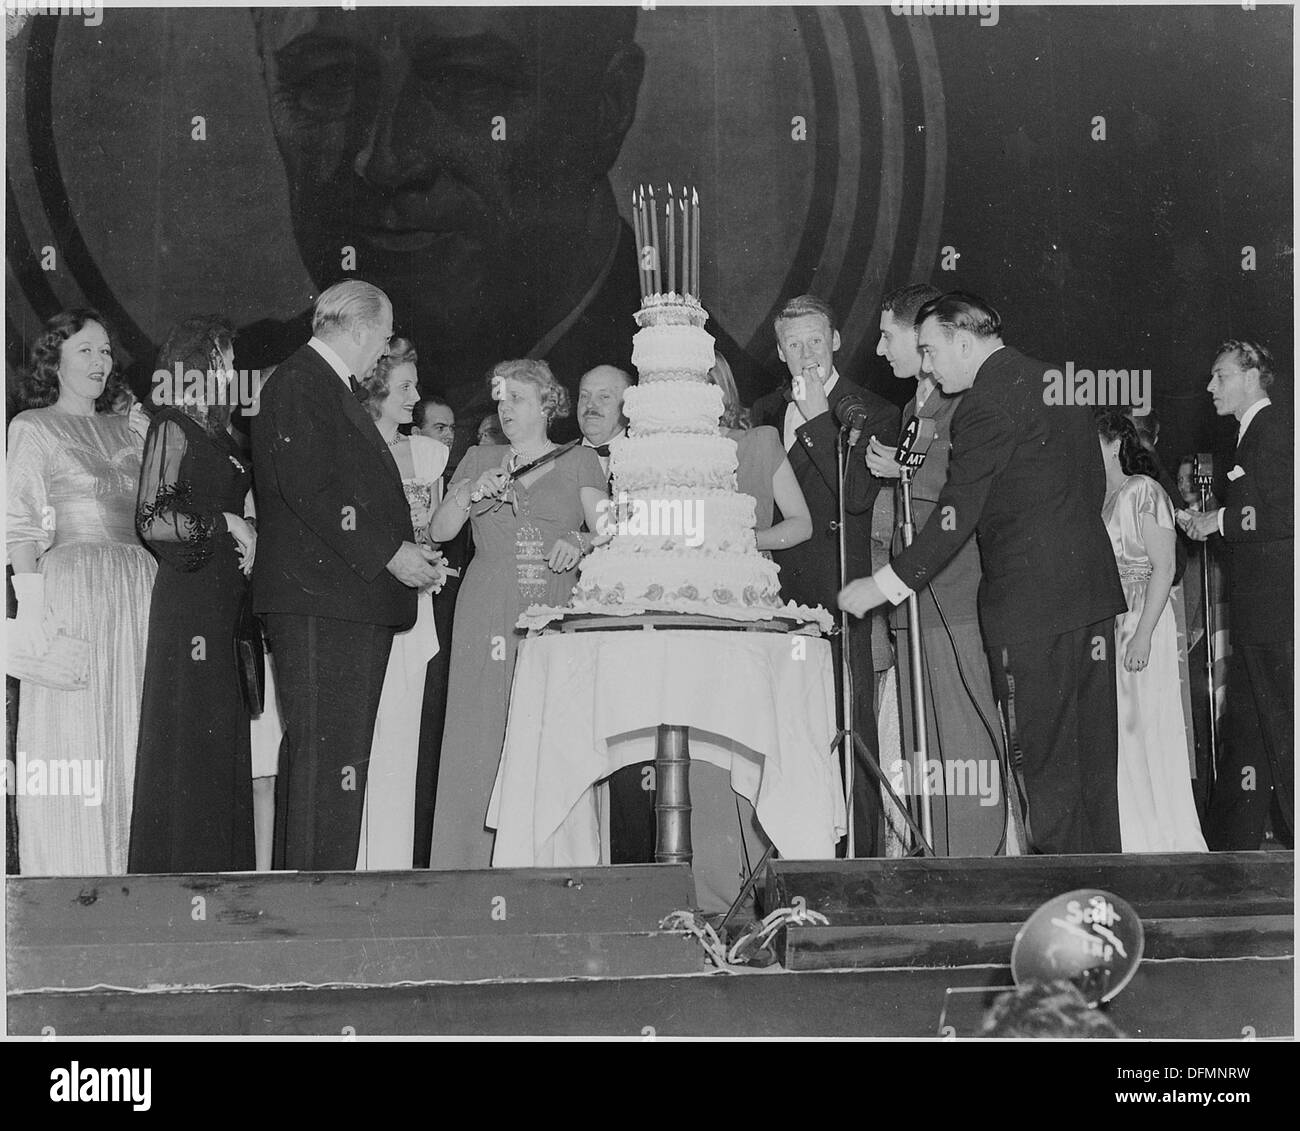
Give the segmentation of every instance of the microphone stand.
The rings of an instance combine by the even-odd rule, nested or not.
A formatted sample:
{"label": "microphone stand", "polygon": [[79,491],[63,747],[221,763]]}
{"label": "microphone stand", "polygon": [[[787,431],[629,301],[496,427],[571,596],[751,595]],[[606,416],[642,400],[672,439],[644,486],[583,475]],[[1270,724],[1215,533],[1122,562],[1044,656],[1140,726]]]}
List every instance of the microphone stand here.
{"label": "microphone stand", "polygon": [[[855,749],[893,803],[915,836],[917,846],[925,855],[934,855],[930,841],[896,793],[872,752],[863,741],[855,728],[852,668],[849,647],[850,614],[841,608],[839,620],[842,715],[844,726],[836,734],[832,742],[832,751],[842,743],[846,797],[848,835],[847,858],[855,858],[854,807],[853,789]],[[838,500],[838,518],[834,525],[837,533],[839,562],[839,583],[841,590],[848,582],[845,488],[847,469],[847,450],[846,437],[852,426],[845,424],[838,431],[836,445]],[[869,622],[865,622],[865,631],[870,631]]]}
{"label": "microphone stand", "polygon": [[[923,649],[919,612],[919,593],[910,589],[907,599],[907,620],[909,636],[909,674],[914,744],[914,781],[920,781],[921,821],[924,839],[927,845],[933,845],[933,810],[927,774],[928,753],[927,721],[925,712]],[[902,466],[900,470],[900,483],[903,514],[901,528],[904,547],[911,547],[915,536],[915,526],[912,503],[913,468]]]}

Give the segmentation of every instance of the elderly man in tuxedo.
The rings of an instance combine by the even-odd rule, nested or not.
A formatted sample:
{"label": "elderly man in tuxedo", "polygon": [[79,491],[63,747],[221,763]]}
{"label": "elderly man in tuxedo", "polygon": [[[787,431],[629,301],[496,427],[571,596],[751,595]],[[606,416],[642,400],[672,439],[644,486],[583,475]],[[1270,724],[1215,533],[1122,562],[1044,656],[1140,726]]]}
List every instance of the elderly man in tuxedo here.
{"label": "elderly man in tuxedo", "polygon": [[[871,510],[883,483],[866,468],[865,455],[871,436],[892,445],[898,438],[899,414],[897,407],[840,374],[833,361],[841,341],[830,306],[810,294],[790,299],[773,321],[778,355],[789,371],[790,383],[756,401],[750,413],[753,426],[771,425],[781,434],[789,461],[809,508],[813,524],[813,537],[797,546],[775,552],[783,595],[798,603],[833,608],[840,583],[838,519],[839,495],[836,443],[843,421],[852,417],[859,437],[848,452],[844,493],[849,576],[870,572]],[[853,727],[875,758],[878,754],[874,699],[874,675],[869,625],[850,625],[848,645],[853,687]],[[869,769],[855,757],[853,801],[855,851],[858,856],[876,855],[880,830],[880,787]],[[837,685],[837,713],[842,702],[839,636],[832,639]]]}
{"label": "elderly man in tuxedo", "polygon": [[[1000,794],[973,788],[975,783],[1000,783],[997,713],[979,624],[977,597],[982,574],[977,543],[972,535],[918,596],[924,675],[923,694],[926,708],[927,758],[951,769],[955,763],[972,767],[972,773],[944,772],[942,782],[972,786],[961,793],[941,787],[934,801],[934,849],[938,855],[992,856],[1002,843],[1004,808]],[[877,353],[888,361],[896,379],[916,381],[916,392],[903,411],[904,421],[916,418],[933,422],[935,432],[927,454],[912,483],[913,516],[918,529],[928,520],[947,481],[952,420],[965,394],[944,395],[931,373],[922,372],[915,319],[920,307],[942,294],[929,284],[913,284],[893,290],[882,299]],[[909,674],[911,642],[905,607],[899,606],[893,615],[902,703],[904,751],[914,750],[912,690]],[[900,480],[901,469],[893,447],[872,439],[866,458],[869,469],[882,479]],[[891,553],[903,551],[901,532],[896,530]],[[911,776],[914,792],[921,779]]]}
{"label": "elderly man in tuxedo", "polygon": [[947,480],[928,522],[908,549],[883,568],[844,587],[840,605],[857,616],[887,601],[896,605],[931,582],[976,533],[983,563],[979,607],[994,688],[1012,739],[1012,760],[1023,768],[1031,849],[1045,853],[1118,852],[1117,751],[1118,734],[1113,618],[1127,607],[1102,515],[1106,479],[1090,408],[1046,403],[1043,374],[1050,368],[1003,344],[998,312],[976,296],[952,292],[921,306],[916,317],[923,372],[931,374],[945,394],[966,393],[950,424],[952,441]]}
{"label": "elderly man in tuxedo", "polygon": [[1234,465],[1228,473],[1224,507],[1204,512],[1180,511],[1178,525],[1198,542],[1219,535],[1229,552],[1229,624],[1233,648],[1228,681],[1229,739],[1219,770],[1207,822],[1207,840],[1212,850],[1259,849],[1271,805],[1275,837],[1288,848],[1294,845],[1294,641],[1293,428],[1285,413],[1268,396],[1274,382],[1274,363],[1268,349],[1251,341],[1231,340],[1220,345],[1208,388],[1219,416],[1233,416],[1238,421]]}
{"label": "elderly man in tuxedo", "polygon": [[261,530],[253,581],[254,609],[264,617],[275,658],[284,729],[278,774],[274,863],[282,869],[338,870],[355,867],[370,745],[393,633],[414,623],[417,590],[436,582],[437,574],[415,540],[397,462],[360,401],[361,382],[385,351],[392,331],[392,308],[384,292],[367,283],[351,279],[324,290],[315,304],[312,339],[276,369],[263,388],[251,438]]}

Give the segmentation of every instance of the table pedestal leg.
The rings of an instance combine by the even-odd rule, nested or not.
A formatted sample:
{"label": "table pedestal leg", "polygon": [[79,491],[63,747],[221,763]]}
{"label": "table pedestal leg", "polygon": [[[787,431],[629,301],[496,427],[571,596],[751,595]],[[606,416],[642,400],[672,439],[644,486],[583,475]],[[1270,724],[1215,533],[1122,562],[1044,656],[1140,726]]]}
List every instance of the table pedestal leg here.
{"label": "table pedestal leg", "polygon": [[659,725],[656,738],[656,844],[655,859],[657,863],[690,863],[692,859],[691,832],[691,806],[689,786],[689,771],[690,761],[687,726]]}

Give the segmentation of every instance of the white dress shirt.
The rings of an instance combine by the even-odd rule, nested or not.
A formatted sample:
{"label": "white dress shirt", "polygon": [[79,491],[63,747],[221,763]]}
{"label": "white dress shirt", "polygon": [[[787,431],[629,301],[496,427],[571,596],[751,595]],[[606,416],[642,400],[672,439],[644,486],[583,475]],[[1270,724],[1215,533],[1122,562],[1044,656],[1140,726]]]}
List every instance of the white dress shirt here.
{"label": "white dress shirt", "polygon": [[[783,444],[786,451],[792,450],[796,441],[796,429],[806,422],[803,414],[793,401],[787,404],[783,425]],[[828,396],[838,381],[839,377],[837,370],[833,366],[830,379],[823,387]]]}

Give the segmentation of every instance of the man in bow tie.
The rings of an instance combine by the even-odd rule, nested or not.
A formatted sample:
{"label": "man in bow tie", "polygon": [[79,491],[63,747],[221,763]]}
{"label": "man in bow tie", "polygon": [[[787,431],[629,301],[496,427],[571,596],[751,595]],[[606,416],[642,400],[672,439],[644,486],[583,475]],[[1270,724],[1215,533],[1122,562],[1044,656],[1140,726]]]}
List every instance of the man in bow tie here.
{"label": "man in bow tie", "polygon": [[437,574],[415,541],[400,473],[387,444],[357,398],[359,384],[386,351],[392,330],[392,307],[383,291],[357,279],[326,288],[314,307],[312,339],[277,368],[262,389],[259,414],[253,420],[252,445],[258,511],[262,521],[253,582],[254,610],[264,616],[274,656],[284,729],[278,773],[274,867],[301,870],[349,870],[355,867],[371,740],[393,633],[414,623],[417,591],[436,582]]}
{"label": "man in bow tie", "polygon": [[611,441],[626,434],[627,420],[623,412],[623,402],[626,391],[633,383],[632,377],[625,371],[612,365],[600,365],[585,373],[580,380],[577,407],[578,422],[583,438],[583,446],[594,448],[607,476],[609,471]]}
{"label": "man in bow tie", "polygon": [[[841,344],[833,310],[814,295],[801,295],[788,300],[773,321],[778,356],[787,368],[787,383],[755,401],[750,414],[754,426],[771,425],[779,433],[813,521],[813,536],[804,543],[775,553],[783,596],[800,604],[819,605],[833,612],[841,580],[839,568],[839,489],[836,447],[842,423],[852,420],[844,488],[846,544],[849,576],[870,572],[871,515],[883,483],[868,470],[864,457],[871,437],[891,446],[898,441],[899,408],[838,372],[834,358]],[[878,750],[870,624],[850,624],[848,645],[852,677],[854,728],[874,756]],[[880,831],[880,789],[864,763],[853,771],[855,853],[860,856],[876,855]],[[836,712],[842,710],[840,638],[831,638],[837,676]]]}
{"label": "man in bow tie", "polygon": [[1267,348],[1249,341],[1229,340],[1219,347],[1208,388],[1218,415],[1235,417],[1239,421],[1233,468],[1228,473],[1224,507],[1205,512],[1179,511],[1178,523],[1189,537],[1202,541],[1218,534],[1229,551],[1229,630],[1233,648],[1228,679],[1229,734],[1208,816],[1207,841],[1214,850],[1258,850],[1271,807],[1276,838],[1289,849],[1294,843],[1294,794],[1293,441],[1291,423],[1268,395],[1274,381],[1274,362]]}

